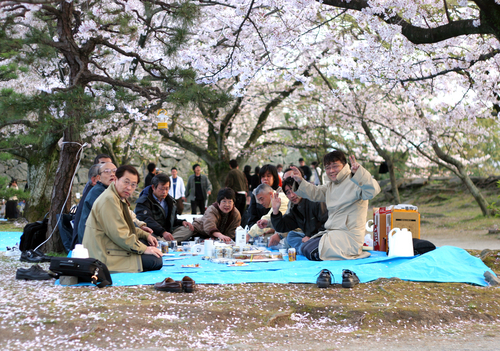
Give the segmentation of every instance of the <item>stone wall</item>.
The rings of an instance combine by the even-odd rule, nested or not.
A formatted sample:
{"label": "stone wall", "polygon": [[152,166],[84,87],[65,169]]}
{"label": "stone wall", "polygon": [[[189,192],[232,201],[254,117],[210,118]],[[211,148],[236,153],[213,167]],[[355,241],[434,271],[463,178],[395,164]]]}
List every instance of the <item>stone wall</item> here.
{"label": "stone wall", "polygon": [[17,179],[19,189],[23,189],[26,183],[28,167],[26,162],[21,162],[17,160],[13,159],[12,160],[2,161],[0,163],[0,176],[7,176],[10,182],[11,179]]}

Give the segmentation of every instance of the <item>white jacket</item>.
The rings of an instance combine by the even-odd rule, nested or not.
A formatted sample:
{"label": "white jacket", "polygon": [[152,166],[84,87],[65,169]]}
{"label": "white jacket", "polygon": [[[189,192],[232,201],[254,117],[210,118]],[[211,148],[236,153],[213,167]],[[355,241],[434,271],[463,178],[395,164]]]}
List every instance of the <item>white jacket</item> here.
{"label": "white jacket", "polygon": [[170,178],[170,187],[169,192],[168,194],[175,199],[179,199],[180,198],[185,197],[185,187],[184,182],[182,178],[178,176],[176,179],[177,179],[176,191],[174,195],[173,190],[173,179],[171,175]]}

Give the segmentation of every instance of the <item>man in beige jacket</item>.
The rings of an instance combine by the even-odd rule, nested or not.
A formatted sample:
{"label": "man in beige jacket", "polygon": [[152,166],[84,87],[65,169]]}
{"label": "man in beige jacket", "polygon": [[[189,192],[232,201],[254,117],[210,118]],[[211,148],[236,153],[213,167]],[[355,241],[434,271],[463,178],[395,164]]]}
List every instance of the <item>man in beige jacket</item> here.
{"label": "man in beige jacket", "polygon": [[334,151],[324,156],[324,165],[329,181],[324,185],[316,186],[303,180],[298,169],[294,167],[293,177],[300,185],[295,193],[299,196],[318,202],[325,202],[328,210],[328,219],[324,226],[326,230],[315,235],[309,241],[308,246],[317,245],[315,249],[311,247],[301,249],[307,255],[316,249],[317,255],[311,255],[310,259],[331,260],[353,259],[369,257],[370,253],[362,251],[365,231],[365,225],[368,207],[368,201],[376,196],[381,191],[378,182],[372,178],[371,174],[360,165],[353,155],[349,157],[352,167],[348,165],[344,153],[340,151]]}
{"label": "man in beige jacket", "polygon": [[157,241],[155,237],[135,226],[129,210],[128,198],[136,188],[139,181],[139,172],[131,165],[122,165],[115,172],[116,179],[97,199],[94,203],[86,223],[83,245],[88,249],[90,257],[95,258],[106,264],[110,272],[138,272],[162,269],[162,253],[157,247]]}

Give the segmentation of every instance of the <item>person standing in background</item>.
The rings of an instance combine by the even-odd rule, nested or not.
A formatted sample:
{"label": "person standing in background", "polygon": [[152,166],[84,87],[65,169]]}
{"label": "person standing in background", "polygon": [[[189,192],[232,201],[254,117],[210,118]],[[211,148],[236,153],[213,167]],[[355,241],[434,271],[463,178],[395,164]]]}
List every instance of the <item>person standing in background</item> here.
{"label": "person standing in background", "polygon": [[316,161],[311,162],[312,174],[311,182],[315,185],[320,185],[322,184],[321,179],[322,170],[321,169],[318,165],[318,162]]}
{"label": "person standing in background", "polygon": [[190,176],[187,184],[186,195],[191,204],[191,214],[197,214],[197,207],[201,208],[200,209],[200,213],[203,214],[205,213],[205,202],[208,197],[211,193],[212,185],[206,176],[201,174],[201,166],[198,164],[193,165],[193,170],[195,174]]}
{"label": "person standing in background", "polygon": [[243,217],[246,205],[246,196],[248,188],[247,181],[245,175],[239,168],[237,161],[233,159],[234,160],[230,160],[229,165],[231,169],[228,174],[226,178],[225,183],[226,187],[233,189],[235,193],[235,200],[234,205]]}
{"label": "person standing in background", "polygon": [[176,200],[177,210],[177,214],[182,215],[184,208],[184,201],[186,200],[185,195],[185,187],[184,182],[182,178],[178,176],[178,171],[176,167],[172,167],[171,169],[170,184],[169,195]]}
{"label": "person standing in background", "polygon": [[147,166],[148,172],[149,172],[145,178],[144,187],[151,185],[151,181],[152,179],[156,174],[156,164],[151,162]]}
{"label": "person standing in background", "polygon": [[307,181],[308,182],[312,181],[311,180],[312,173],[310,169],[305,163],[304,159],[300,157],[299,162],[300,167],[302,170],[304,175],[303,179]]}

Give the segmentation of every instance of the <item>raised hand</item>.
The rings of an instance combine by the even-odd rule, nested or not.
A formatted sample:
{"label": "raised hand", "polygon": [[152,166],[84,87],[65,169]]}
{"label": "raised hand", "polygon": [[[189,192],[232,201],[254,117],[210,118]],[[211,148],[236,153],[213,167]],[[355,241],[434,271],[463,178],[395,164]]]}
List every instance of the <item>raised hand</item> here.
{"label": "raised hand", "polygon": [[281,206],[281,199],[279,196],[278,192],[276,192],[272,195],[271,199],[271,203],[274,215],[277,215]]}
{"label": "raised hand", "polygon": [[302,182],[303,178],[301,174],[301,173],[297,167],[293,166],[289,167],[291,168],[293,173],[292,176],[296,182],[300,184]]}
{"label": "raised hand", "polygon": [[349,158],[351,165],[351,169],[352,173],[356,173],[357,169],[358,170],[360,166],[359,162],[358,164],[354,155],[350,155]]}

